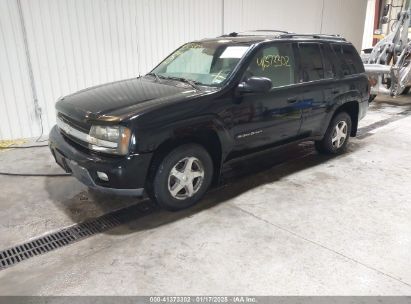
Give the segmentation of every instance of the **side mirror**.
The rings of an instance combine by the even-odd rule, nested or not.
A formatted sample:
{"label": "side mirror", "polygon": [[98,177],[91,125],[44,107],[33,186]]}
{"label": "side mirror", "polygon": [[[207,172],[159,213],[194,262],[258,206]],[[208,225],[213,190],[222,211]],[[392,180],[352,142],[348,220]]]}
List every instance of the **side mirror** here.
{"label": "side mirror", "polygon": [[389,4],[385,4],[387,5],[384,5],[382,16],[385,17],[388,15],[390,8],[391,5]]}
{"label": "side mirror", "polygon": [[264,77],[256,77],[254,76],[247,79],[247,80],[243,82],[238,85],[238,91],[242,93],[260,93],[267,92],[271,89],[272,85],[272,81],[268,78]]}

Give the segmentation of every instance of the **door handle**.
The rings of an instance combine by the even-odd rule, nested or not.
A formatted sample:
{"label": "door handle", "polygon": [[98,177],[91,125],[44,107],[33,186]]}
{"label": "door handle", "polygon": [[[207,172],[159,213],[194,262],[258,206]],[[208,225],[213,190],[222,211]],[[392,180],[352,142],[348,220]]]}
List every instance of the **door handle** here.
{"label": "door handle", "polygon": [[296,97],[291,97],[287,99],[288,104],[289,103],[293,103],[297,102],[298,98],[299,97],[294,96]]}

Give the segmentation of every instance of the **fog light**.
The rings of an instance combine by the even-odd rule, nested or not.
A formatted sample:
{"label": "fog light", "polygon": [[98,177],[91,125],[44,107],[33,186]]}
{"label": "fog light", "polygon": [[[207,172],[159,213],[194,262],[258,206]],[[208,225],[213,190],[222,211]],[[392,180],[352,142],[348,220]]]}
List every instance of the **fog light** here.
{"label": "fog light", "polygon": [[97,174],[98,178],[104,181],[108,181],[109,179],[107,174],[106,173],[97,171]]}

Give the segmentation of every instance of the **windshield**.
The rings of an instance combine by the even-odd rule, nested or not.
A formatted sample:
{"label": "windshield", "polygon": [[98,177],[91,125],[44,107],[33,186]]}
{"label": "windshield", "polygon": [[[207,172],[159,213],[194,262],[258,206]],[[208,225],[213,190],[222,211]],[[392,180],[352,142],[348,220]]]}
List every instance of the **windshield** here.
{"label": "windshield", "polygon": [[197,84],[209,86],[219,86],[232,72],[240,60],[249,48],[249,45],[228,45],[226,41],[214,41],[212,42],[198,42],[185,44],[173,53],[157,66],[151,73],[163,78],[182,78],[186,80],[192,81]]}

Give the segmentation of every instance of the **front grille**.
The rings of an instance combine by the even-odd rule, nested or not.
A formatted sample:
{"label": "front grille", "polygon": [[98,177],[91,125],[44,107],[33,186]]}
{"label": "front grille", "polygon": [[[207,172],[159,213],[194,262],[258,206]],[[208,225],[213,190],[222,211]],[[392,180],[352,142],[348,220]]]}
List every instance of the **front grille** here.
{"label": "front grille", "polygon": [[[76,121],[69,117],[61,113],[57,113],[57,124],[59,125],[59,129],[61,133],[64,137],[77,145],[78,145],[87,149],[88,149],[89,145],[85,140],[85,135],[89,134],[90,126],[88,126],[83,123]],[[69,126],[73,129],[75,129],[76,130],[71,130],[71,132],[67,133],[65,129],[60,127],[59,121],[63,122],[64,124]],[[75,132],[78,134],[72,134],[70,133]],[[80,131],[80,133],[79,133],[76,131]]]}
{"label": "front grille", "polygon": [[74,128],[81,131],[85,133],[89,133],[91,126],[85,123],[77,121],[61,113],[58,113],[57,116],[64,122],[68,124]]}
{"label": "front grille", "polygon": [[77,138],[66,133],[62,130],[60,130],[61,134],[70,142],[74,144],[83,148],[89,149],[89,145],[88,143]]}
{"label": "front grille", "polygon": [[89,154],[92,152],[89,148],[89,146],[88,144],[77,139],[64,133],[62,130],[61,133],[63,136],[63,137],[67,143],[84,153]]}

